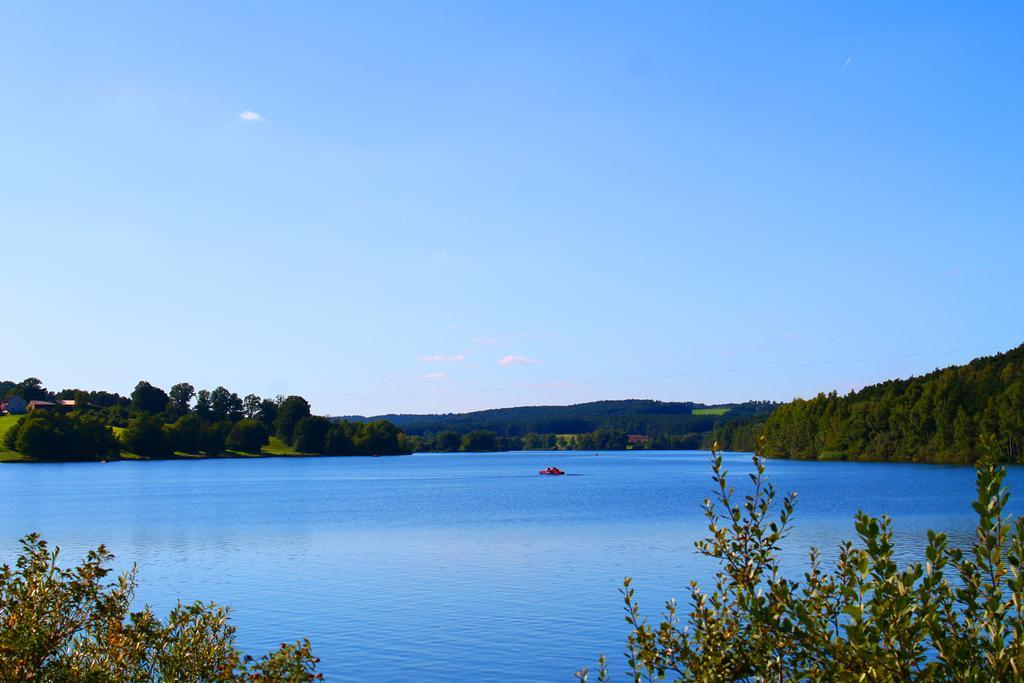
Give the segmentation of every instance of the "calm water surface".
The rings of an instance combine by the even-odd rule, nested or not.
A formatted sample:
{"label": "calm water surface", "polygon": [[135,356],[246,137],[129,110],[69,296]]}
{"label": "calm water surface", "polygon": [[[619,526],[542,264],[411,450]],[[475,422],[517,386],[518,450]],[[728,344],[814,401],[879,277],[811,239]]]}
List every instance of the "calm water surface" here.
{"label": "calm water surface", "polygon": [[[531,453],[418,455],[406,457],[220,460],[0,466],[0,562],[14,558],[18,538],[34,530],[62,547],[66,563],[80,558],[88,548],[104,543],[118,555],[119,567],[135,561],[140,569],[138,599],[165,613],[178,598],[212,600],[232,605],[240,643],[248,652],[265,651],[284,641],[310,636],[328,680],[387,681],[403,678],[424,681],[571,681],[573,672],[605,652],[617,670],[626,633],[618,590],[623,576],[632,575],[642,604],[652,615],[669,596],[685,600],[688,580],[706,580],[714,566],[694,553],[693,544],[705,531],[699,504],[710,490],[708,453]],[[927,528],[943,529],[962,541],[972,533],[973,469],[922,465],[770,461],[768,473],[781,491],[799,491],[795,533],[787,541],[787,563],[799,569],[809,544],[832,550],[839,541],[853,536],[852,516],[857,509],[893,516],[903,559],[919,559]],[[725,456],[734,474],[750,472],[749,455]],[[1024,471],[1015,467],[1007,477],[1012,491],[1024,493]],[[540,477],[537,469],[556,464],[572,476]]]}

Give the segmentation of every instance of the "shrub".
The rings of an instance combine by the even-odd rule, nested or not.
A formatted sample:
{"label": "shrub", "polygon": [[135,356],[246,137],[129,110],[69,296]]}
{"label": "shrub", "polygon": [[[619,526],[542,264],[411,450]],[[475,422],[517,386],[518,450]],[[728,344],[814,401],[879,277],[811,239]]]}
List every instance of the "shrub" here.
{"label": "shrub", "polygon": [[321,416],[307,416],[299,420],[295,426],[293,445],[296,450],[302,453],[323,453],[327,436],[332,424],[328,418]]}
{"label": "shrub", "polygon": [[827,451],[817,455],[817,460],[822,461],[842,461],[847,459],[847,454],[842,452],[831,451]]}
{"label": "shrub", "polygon": [[252,453],[259,453],[262,447],[269,443],[269,429],[261,422],[255,419],[247,418],[239,421],[232,428],[226,440],[226,446],[231,449]]}
{"label": "shrub", "polygon": [[210,424],[204,424],[200,430],[198,443],[200,452],[209,455],[220,455],[225,451],[227,438],[234,425],[229,421],[220,421]]}
{"label": "shrub", "polygon": [[282,646],[257,660],[243,655],[235,646],[235,630],[229,621],[229,610],[211,603],[179,604],[163,622],[147,607],[136,613],[128,613],[136,585],[134,569],[109,582],[111,554],[102,546],[88,554],[84,562],[71,570],[58,567],[59,548],[52,550],[35,534],[22,539],[22,551],[13,568],[3,564],[0,571],[0,681],[38,680],[43,681],[309,681],[320,678],[308,640]]}
{"label": "shrub", "polygon": [[329,429],[325,441],[325,453],[333,455],[350,455],[354,453],[354,446],[351,434],[351,423],[343,421],[333,423]]}
{"label": "shrub", "polygon": [[203,424],[200,418],[195,413],[188,413],[177,419],[170,429],[171,444],[174,451],[190,454],[197,454],[200,450],[200,436]]}
{"label": "shrub", "polygon": [[166,457],[173,453],[171,432],[156,415],[143,415],[130,421],[122,436],[127,450],[138,455],[146,457]]}
{"label": "shrub", "polygon": [[[662,621],[655,627],[642,618],[629,577],[622,588],[630,631],[626,657],[634,681],[671,677],[693,681],[906,681],[1004,681],[1024,679],[1024,520],[1011,521],[1005,510],[1009,495],[1002,484],[1006,470],[996,464],[995,444],[988,442],[992,454],[977,465],[977,528],[973,545],[965,550],[949,546],[946,534],[929,532],[924,560],[900,568],[895,560],[891,519],[858,513],[854,524],[860,542],[842,542],[834,568],[825,569],[816,549],[810,551],[810,565],[801,582],[782,577],[779,562],[780,543],[789,532],[796,494],[785,497],[774,520],[775,489],[767,482],[760,448],[754,458],[753,493],[739,498],[729,485],[721,456],[712,454],[714,495],[703,503],[710,535],[696,544],[698,552],[720,563],[713,590],[706,592],[691,582],[689,612],[681,620],[674,599],[667,602]],[[598,678],[607,680],[607,666],[602,657]],[[576,676],[588,681],[589,672],[583,668]]]}

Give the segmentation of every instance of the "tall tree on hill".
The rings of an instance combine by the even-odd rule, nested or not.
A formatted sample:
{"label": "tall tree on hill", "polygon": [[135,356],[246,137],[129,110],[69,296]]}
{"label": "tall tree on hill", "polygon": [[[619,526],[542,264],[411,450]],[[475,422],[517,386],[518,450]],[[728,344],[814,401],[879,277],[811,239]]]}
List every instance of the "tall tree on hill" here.
{"label": "tall tree on hill", "polygon": [[284,399],[278,408],[275,423],[276,432],[278,437],[288,442],[292,441],[296,426],[301,419],[311,415],[309,402],[300,396],[291,395]]}
{"label": "tall tree on hill", "polygon": [[229,392],[224,386],[219,386],[210,393],[210,405],[211,417],[214,421],[229,420],[235,421],[242,417],[243,407],[242,401],[236,393]]}
{"label": "tall tree on hill", "polygon": [[254,394],[249,394],[244,397],[243,402],[243,414],[246,419],[254,419],[258,418],[262,401],[261,401],[260,397]]}
{"label": "tall tree on hill", "polygon": [[172,412],[178,415],[183,415],[189,411],[191,402],[195,395],[195,390],[193,386],[187,382],[184,382],[173,385],[169,392],[169,401]]}
{"label": "tall tree on hill", "polygon": [[195,410],[196,414],[203,420],[209,420],[211,415],[211,392],[205,389],[202,389],[197,392]]}
{"label": "tall tree on hill", "polygon": [[263,399],[255,416],[269,428],[274,429],[278,410],[278,402],[272,399]]}
{"label": "tall tree on hill", "polygon": [[139,381],[131,395],[132,405],[135,410],[146,413],[153,414],[161,412],[167,408],[168,402],[168,395],[161,389],[152,385],[148,382],[144,381]]}
{"label": "tall tree on hill", "polygon": [[38,400],[47,400],[51,395],[42,384],[41,380],[34,377],[30,377],[21,381],[6,392],[6,397],[19,396],[27,401]]}

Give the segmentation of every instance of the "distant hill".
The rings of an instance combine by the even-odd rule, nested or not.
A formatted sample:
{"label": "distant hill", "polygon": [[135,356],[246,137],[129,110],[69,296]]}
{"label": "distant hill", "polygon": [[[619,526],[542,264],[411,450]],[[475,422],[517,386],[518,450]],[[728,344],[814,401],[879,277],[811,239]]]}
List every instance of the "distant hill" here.
{"label": "distant hill", "polygon": [[885,381],[841,397],[835,392],[780,405],[769,417],[720,426],[715,437],[732,449],[750,449],[757,434],[766,434],[768,455],[787,458],[846,459],[964,463],[974,462],[986,450],[981,440],[985,434],[994,436],[1006,462],[1024,462],[1024,344],[1008,352],[976,359],[965,365],[939,369],[922,376]]}
{"label": "distant hill", "polygon": [[448,431],[466,433],[476,430],[492,431],[499,436],[514,437],[529,434],[578,434],[603,429],[623,430],[631,434],[654,436],[674,434],[709,433],[721,423],[767,416],[776,407],[775,403],[754,401],[744,403],[712,405],[689,402],[667,402],[637,399],[593,402],[564,406],[526,406],[461,413],[415,415],[409,414],[393,414],[369,417],[345,415],[342,419],[353,421],[388,420],[410,435],[425,435]]}

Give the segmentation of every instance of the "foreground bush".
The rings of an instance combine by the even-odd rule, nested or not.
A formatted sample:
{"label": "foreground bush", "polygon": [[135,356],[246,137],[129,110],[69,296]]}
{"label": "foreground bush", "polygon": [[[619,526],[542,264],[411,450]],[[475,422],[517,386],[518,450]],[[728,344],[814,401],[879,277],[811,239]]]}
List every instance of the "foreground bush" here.
{"label": "foreground bush", "polygon": [[[788,533],[796,494],[783,498],[777,517],[773,519],[776,493],[765,477],[760,452],[754,457],[753,492],[740,498],[728,484],[721,456],[713,454],[714,496],[703,503],[711,535],[697,543],[697,550],[721,565],[710,594],[691,582],[689,607],[681,625],[675,601],[668,601],[661,623],[654,627],[641,617],[630,578],[623,587],[627,621],[632,629],[627,642],[627,660],[633,681],[671,679],[691,681],[1024,681],[1024,520],[1012,521],[1004,511],[1009,495],[1002,484],[1006,471],[991,458],[978,463],[975,509],[979,519],[973,544],[967,549],[950,548],[945,534],[929,532],[924,561],[900,568],[895,562],[890,518],[857,513],[855,525],[859,543],[841,543],[834,567],[825,569],[815,548],[810,551],[810,565],[801,582],[781,576],[778,545]],[[602,657],[598,680],[607,681],[606,663]],[[584,668],[576,676],[586,682],[590,673]]]}
{"label": "foreground bush", "polygon": [[134,569],[108,582],[109,569],[105,566],[113,557],[103,546],[89,553],[83,564],[70,570],[57,567],[59,549],[52,550],[35,534],[22,539],[22,551],[13,569],[7,565],[0,567],[0,681],[126,681],[135,683],[161,681],[309,681],[320,678],[308,640],[285,646],[256,660],[241,654],[235,646],[235,628],[229,624],[227,608],[199,602],[177,606],[163,622],[147,607],[140,612],[128,613],[136,585]]}

